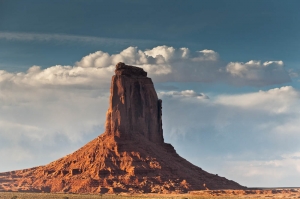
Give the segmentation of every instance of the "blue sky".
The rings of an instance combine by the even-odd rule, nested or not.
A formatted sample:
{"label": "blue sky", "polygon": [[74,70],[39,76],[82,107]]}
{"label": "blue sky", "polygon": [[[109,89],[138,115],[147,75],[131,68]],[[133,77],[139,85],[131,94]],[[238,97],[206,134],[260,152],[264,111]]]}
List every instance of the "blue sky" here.
{"label": "blue sky", "polygon": [[299,1],[270,1],[264,0],[240,1],[236,0],[226,1],[217,0],[203,1],[90,1],[47,1],[29,0],[25,1],[0,1],[0,157],[5,163],[0,165],[0,172],[45,164],[75,150],[104,131],[105,113],[108,107],[109,85],[115,63],[121,61],[144,68],[153,80],[159,96],[163,99],[163,119],[165,140],[173,144],[180,155],[207,171],[221,175],[247,186],[299,186],[300,170],[300,133],[300,111],[298,107],[300,94],[299,73],[300,26]]}

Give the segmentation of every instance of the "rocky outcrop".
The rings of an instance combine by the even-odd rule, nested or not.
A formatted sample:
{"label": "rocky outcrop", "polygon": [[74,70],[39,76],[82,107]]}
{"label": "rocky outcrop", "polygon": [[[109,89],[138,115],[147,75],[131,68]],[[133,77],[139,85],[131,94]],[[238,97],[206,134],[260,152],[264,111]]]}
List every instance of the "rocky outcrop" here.
{"label": "rocky outcrop", "polygon": [[106,127],[105,133],[114,136],[124,139],[130,140],[138,134],[145,136],[150,141],[161,144],[165,141],[163,139],[161,105],[161,100],[159,100],[155,91],[153,83],[151,79],[147,77],[147,73],[141,68],[132,66],[128,66],[123,63],[118,63],[116,66],[115,74],[112,78],[111,87],[111,93],[109,107],[107,112]]}
{"label": "rocky outcrop", "polygon": [[152,82],[143,69],[119,63],[116,67],[115,74],[112,78],[110,102],[107,114],[106,129],[104,133],[73,153],[51,163],[47,165],[23,170],[0,173],[0,191],[56,192],[87,193],[117,193],[121,192],[138,193],[183,193],[194,190],[221,189],[242,189],[246,188],[237,183],[220,176],[211,174],[192,164],[178,155],[171,144],[164,143],[162,127],[162,101],[158,99]]}

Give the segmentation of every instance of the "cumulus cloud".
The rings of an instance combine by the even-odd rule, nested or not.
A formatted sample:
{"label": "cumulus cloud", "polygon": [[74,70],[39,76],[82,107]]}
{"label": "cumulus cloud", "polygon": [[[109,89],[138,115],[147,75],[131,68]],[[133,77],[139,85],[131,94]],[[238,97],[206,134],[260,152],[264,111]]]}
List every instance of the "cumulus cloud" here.
{"label": "cumulus cloud", "polygon": [[121,61],[131,65],[135,65],[144,68],[155,81],[162,82],[174,81],[189,82],[226,82],[238,85],[263,86],[273,84],[278,84],[290,81],[290,77],[284,67],[284,63],[281,61],[267,61],[263,63],[259,61],[250,61],[245,63],[239,62],[231,62],[226,65],[220,58],[219,54],[212,50],[206,49],[192,53],[188,48],[181,48],[177,49],[173,47],[165,46],[158,46],[151,49],[143,51],[138,49],[137,47],[129,47],[118,54],[110,55],[101,51],[96,52],[84,57],[81,61],[77,62],[76,66],[104,68],[107,67],[111,68],[117,63]]}
{"label": "cumulus cloud", "polygon": [[281,61],[269,61],[262,63],[258,61],[251,60],[251,61],[245,63],[241,62],[230,62],[226,67],[226,71],[231,74],[232,77],[236,77],[235,82],[240,84],[247,85],[247,84],[260,86],[272,84],[277,84],[286,82],[290,81],[290,77],[286,71],[285,71],[283,62]]}
{"label": "cumulus cloud", "polygon": [[49,87],[57,86],[80,87],[91,87],[96,88],[103,87],[103,84],[108,85],[109,81],[107,81],[108,77],[112,74],[113,68],[108,67],[99,69],[90,67],[89,68],[66,66],[57,65],[42,70],[39,66],[33,66],[25,73],[21,72],[17,73],[11,73],[4,71],[0,71],[0,87],[2,88],[10,86],[25,87]]}
{"label": "cumulus cloud", "polygon": [[129,47],[117,54],[109,54],[100,50],[84,57],[73,66],[66,66],[58,65],[43,69],[38,66],[33,66],[24,73],[11,73],[4,71],[0,71],[0,86],[18,85],[29,86],[57,86],[107,88],[114,70],[114,66],[119,62],[123,62],[130,65],[135,65],[144,68],[155,82],[222,82],[240,85],[259,86],[282,83],[290,81],[289,74],[284,70],[284,65],[282,61],[270,61],[262,63],[258,61],[250,61],[246,63],[232,62],[225,66],[215,51],[206,49],[201,51],[192,52],[187,48],[181,48],[177,49],[173,47],[163,46],[159,46],[143,51],[135,47]]}

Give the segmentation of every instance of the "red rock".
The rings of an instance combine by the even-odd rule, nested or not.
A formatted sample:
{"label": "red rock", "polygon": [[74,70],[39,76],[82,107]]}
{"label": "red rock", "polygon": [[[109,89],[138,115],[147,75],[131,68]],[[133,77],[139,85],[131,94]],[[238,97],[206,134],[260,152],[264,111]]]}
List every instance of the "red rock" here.
{"label": "red rock", "polygon": [[141,193],[182,193],[194,190],[221,189],[242,189],[246,188],[237,183],[209,173],[194,165],[178,155],[171,144],[164,143],[162,127],[162,114],[161,109],[162,101],[158,99],[152,81],[144,70],[140,68],[119,63],[116,67],[115,74],[112,78],[110,102],[106,122],[106,129],[104,133],[73,153],[51,163],[47,165],[29,169],[0,173],[0,191],[56,192],[89,193],[116,193],[120,192]]}
{"label": "red rock", "polygon": [[115,72],[117,74],[112,77],[111,88],[111,92],[109,108],[107,112],[106,127],[105,133],[109,135],[116,136],[122,139],[130,140],[138,134],[145,136],[150,141],[161,144],[164,142],[163,137],[161,111],[161,100],[159,100],[155,91],[153,83],[151,79],[147,77],[147,73],[143,69],[132,66],[128,66],[123,63],[118,63]]}

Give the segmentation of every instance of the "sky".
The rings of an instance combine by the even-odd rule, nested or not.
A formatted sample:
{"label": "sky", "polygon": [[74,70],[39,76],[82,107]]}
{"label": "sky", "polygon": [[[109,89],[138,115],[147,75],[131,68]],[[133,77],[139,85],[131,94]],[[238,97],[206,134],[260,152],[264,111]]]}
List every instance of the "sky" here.
{"label": "sky", "polygon": [[211,0],[191,1],[167,0],[163,1],[137,0],[108,1],[58,0],[47,1],[33,0],[0,0],[0,172],[32,167],[49,163],[74,151],[104,132],[105,114],[108,108],[110,80],[114,72],[114,66],[119,62],[142,67],[152,79],[159,97],[163,100],[163,126],[165,141],[172,144],[180,156],[207,171],[227,178],[249,187],[299,187],[300,169],[300,75],[300,15],[299,11],[300,1],[258,0]]}

